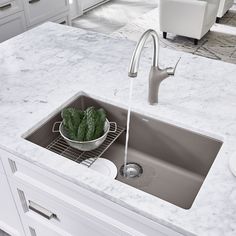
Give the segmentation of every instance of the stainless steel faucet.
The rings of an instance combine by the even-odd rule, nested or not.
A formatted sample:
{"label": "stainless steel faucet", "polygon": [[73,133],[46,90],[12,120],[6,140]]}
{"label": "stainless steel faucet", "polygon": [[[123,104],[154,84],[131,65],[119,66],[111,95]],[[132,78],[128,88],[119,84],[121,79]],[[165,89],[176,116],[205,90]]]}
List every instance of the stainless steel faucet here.
{"label": "stainless steel faucet", "polygon": [[141,53],[145,44],[147,39],[152,35],[154,46],[153,65],[152,65],[149,76],[149,91],[148,100],[151,105],[158,103],[158,95],[160,83],[166,78],[170,76],[174,76],[176,68],[179,61],[179,59],[174,68],[173,67],[169,67],[161,70],[158,64],[159,56],[159,38],[155,30],[149,29],[142,35],[138,43],[137,44],[132,57],[131,61],[128,75],[130,76],[128,77],[137,77]]}

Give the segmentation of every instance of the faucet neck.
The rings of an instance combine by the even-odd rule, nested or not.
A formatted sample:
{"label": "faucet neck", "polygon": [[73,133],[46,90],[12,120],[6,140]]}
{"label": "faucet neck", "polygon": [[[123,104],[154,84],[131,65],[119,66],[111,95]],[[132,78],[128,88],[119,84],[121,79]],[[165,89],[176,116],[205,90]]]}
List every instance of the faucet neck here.
{"label": "faucet neck", "polygon": [[141,53],[146,42],[149,37],[152,36],[154,48],[153,46],[154,53],[153,56],[153,67],[158,67],[159,51],[159,38],[155,30],[149,29],[142,35],[138,43],[137,44],[132,57],[129,70],[129,76],[132,77],[137,77],[138,70],[139,66],[140,56],[141,58]]}

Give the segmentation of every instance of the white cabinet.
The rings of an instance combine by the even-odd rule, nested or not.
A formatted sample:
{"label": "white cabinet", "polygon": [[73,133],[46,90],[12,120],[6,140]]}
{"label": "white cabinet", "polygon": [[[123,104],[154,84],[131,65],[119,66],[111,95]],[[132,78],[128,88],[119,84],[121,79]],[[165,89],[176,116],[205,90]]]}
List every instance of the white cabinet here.
{"label": "white cabinet", "polygon": [[[63,195],[61,193],[57,193],[58,197],[54,196],[53,190],[48,189],[42,190],[40,186],[34,186],[34,183],[32,182],[33,185],[29,184],[31,181],[24,183],[26,181],[13,181],[12,183],[16,188],[18,192],[19,198],[21,201],[21,209],[19,209],[21,212],[22,218],[30,231],[34,230],[37,236],[51,235],[70,236],[77,236],[78,234],[81,236],[108,236],[129,235],[123,233],[119,230],[112,227],[112,226],[96,217],[96,215],[90,214],[94,212],[93,209],[89,210],[89,207],[81,206],[71,206],[61,199],[59,198]],[[44,234],[41,232],[52,232],[49,234]]]}
{"label": "white cabinet", "polygon": [[56,235],[61,236],[129,236],[180,236],[182,235],[162,225],[152,221],[104,198],[48,171],[41,168],[19,158],[7,152],[0,150],[0,156],[3,160],[4,168],[7,174],[10,184],[27,236],[52,236]]}
{"label": "white cabinet", "polygon": [[0,0],[0,18],[2,18],[13,14],[19,12],[23,10],[23,5],[21,1],[22,0]]}
{"label": "white cabinet", "polygon": [[50,21],[60,24],[65,25],[70,25],[70,18],[68,14],[62,14],[62,15],[55,17],[49,20]]}
{"label": "white cabinet", "polygon": [[[25,235],[23,229],[18,213],[16,207],[15,203],[13,199],[12,195],[8,182],[7,177],[1,172],[0,173],[0,229],[12,236],[23,236]],[[0,158],[0,171],[4,171],[3,170],[2,164]]]}
{"label": "white cabinet", "polygon": [[2,42],[21,33],[23,33],[26,29],[26,25],[25,21],[24,14],[23,12],[19,12],[17,13],[4,18],[0,19],[0,42]]}
{"label": "white cabinet", "polygon": [[[54,22],[59,24],[66,25],[70,25],[70,18],[68,14],[69,13],[66,13],[59,15],[55,17],[48,19],[48,21]],[[38,24],[28,27],[28,29],[31,29],[43,23],[38,23]]]}
{"label": "white cabinet", "polygon": [[57,23],[71,25],[71,22],[69,12],[69,0],[0,0],[0,43],[25,31],[45,22],[48,21],[56,22]]}
{"label": "white cabinet", "polygon": [[21,33],[23,33],[26,29],[26,25],[25,18],[23,10],[23,5],[22,0],[0,0],[0,42],[2,42]]}
{"label": "white cabinet", "polygon": [[67,11],[67,14],[69,14],[69,5],[68,0],[24,0],[25,12],[26,19],[27,23],[27,26],[30,27],[46,21],[53,17],[54,17]]}

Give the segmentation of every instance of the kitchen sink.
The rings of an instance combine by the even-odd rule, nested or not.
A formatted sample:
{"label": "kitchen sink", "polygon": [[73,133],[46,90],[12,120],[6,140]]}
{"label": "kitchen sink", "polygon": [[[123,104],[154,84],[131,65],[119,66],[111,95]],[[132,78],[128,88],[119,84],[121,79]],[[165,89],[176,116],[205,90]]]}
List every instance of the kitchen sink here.
{"label": "kitchen sink", "polygon": [[[185,129],[133,112],[131,113],[130,134],[128,153],[128,162],[134,162],[139,164],[142,168],[142,173],[139,177],[133,178],[125,178],[118,170],[117,180],[160,198],[185,209],[189,209],[192,205],[223,143],[219,140]],[[115,121],[121,127],[126,127],[127,114],[127,110],[83,95],[76,98],[67,105],[83,109],[89,106],[93,106],[98,108],[102,107],[106,110],[107,116],[110,121]],[[54,123],[61,120],[60,111],[49,119],[25,138],[30,141],[47,149],[54,140],[58,138],[58,133],[53,133],[52,128]],[[119,170],[124,163],[125,133],[123,131],[115,141],[101,156],[110,160],[116,165]]]}

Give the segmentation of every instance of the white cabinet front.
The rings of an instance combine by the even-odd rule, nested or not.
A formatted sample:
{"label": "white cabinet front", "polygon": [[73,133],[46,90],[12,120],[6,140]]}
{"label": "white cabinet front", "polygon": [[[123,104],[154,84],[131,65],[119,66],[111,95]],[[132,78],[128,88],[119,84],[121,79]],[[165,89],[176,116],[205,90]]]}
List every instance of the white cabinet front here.
{"label": "white cabinet front", "polygon": [[[12,236],[24,236],[24,233],[18,213],[13,199],[7,179],[5,175],[0,173],[0,230],[2,230]],[[1,163],[1,158],[0,160],[0,165]],[[0,234],[1,236],[1,231]]]}
{"label": "white cabinet front", "polygon": [[18,12],[23,10],[23,8],[21,0],[0,0],[0,18],[3,18]]}
{"label": "white cabinet front", "polygon": [[[0,155],[2,158],[4,168],[11,182],[11,185],[18,208],[23,221],[26,226],[26,231],[31,229],[31,234],[26,234],[31,236],[36,235],[40,236],[41,230],[47,230],[55,232],[59,235],[81,236],[85,235],[108,236],[128,236],[132,235],[139,236],[180,236],[182,235],[162,225],[152,221],[114,203],[98,195],[68,181],[45,170],[16,157],[7,152],[0,150]],[[55,236],[51,232],[50,236]]]}
{"label": "white cabinet front", "polygon": [[[72,207],[59,199],[60,197],[66,200],[66,196],[52,189],[44,188],[39,186],[29,185],[22,182],[12,181],[10,186],[14,186],[16,199],[18,203],[21,216],[25,226],[25,230],[28,231],[26,235],[32,235],[43,236],[52,236],[56,235],[61,236],[111,236],[116,236],[120,235],[115,228],[105,222],[101,223],[102,219],[93,214],[93,210],[88,207],[74,201],[75,207]],[[29,177],[22,175],[22,180]],[[128,236],[129,234],[124,233],[123,236]],[[58,200],[55,196],[59,196]]]}
{"label": "white cabinet front", "polygon": [[28,27],[47,21],[50,18],[66,11],[69,9],[69,5],[68,0],[24,0],[25,6],[25,11],[27,23]]}
{"label": "white cabinet front", "polygon": [[23,33],[26,29],[25,19],[23,11],[1,19],[0,20],[0,42],[2,42],[21,33]]}

